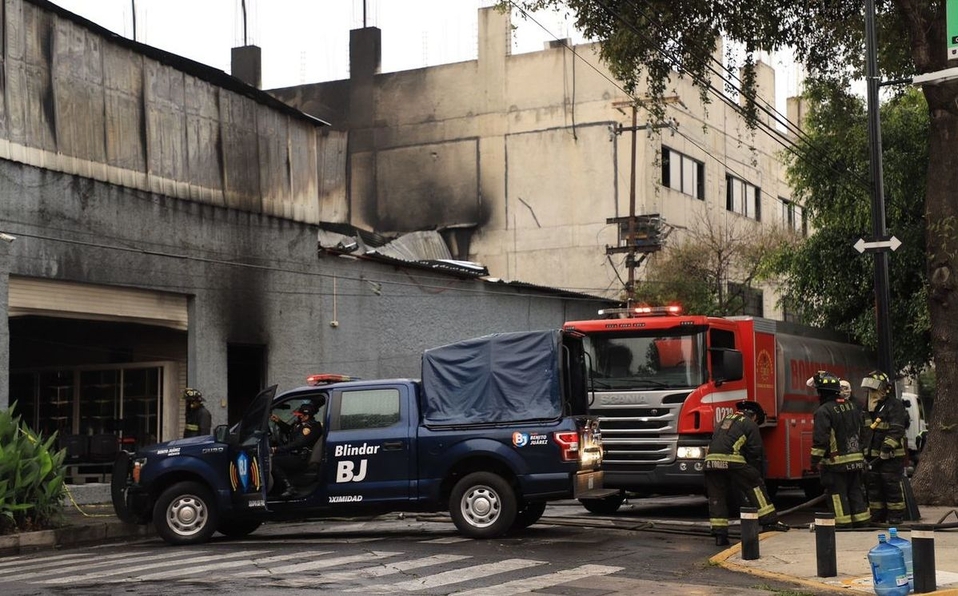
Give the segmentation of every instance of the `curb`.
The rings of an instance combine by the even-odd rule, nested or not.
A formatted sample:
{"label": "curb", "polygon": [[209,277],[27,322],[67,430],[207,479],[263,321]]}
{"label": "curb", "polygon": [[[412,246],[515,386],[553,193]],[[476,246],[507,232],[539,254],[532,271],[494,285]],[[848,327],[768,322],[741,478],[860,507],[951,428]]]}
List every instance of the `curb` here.
{"label": "curb", "polygon": [[[772,580],[797,584],[818,590],[827,590],[834,593],[848,594],[853,593],[849,584],[857,578],[847,577],[843,579],[838,579],[843,585],[831,584],[811,579],[807,579],[767,570],[755,568],[728,560],[733,556],[741,553],[741,543],[737,543],[708,559],[710,564],[719,566],[734,572],[743,573]],[[958,588],[946,588],[927,593],[928,596],[958,596]],[[764,533],[759,535],[759,541],[775,536],[775,533]]]}
{"label": "curb", "polygon": [[[53,529],[0,536],[0,557],[34,552],[47,549],[56,549],[94,543],[112,542],[132,538],[147,538],[156,534],[152,525],[141,525],[125,523],[118,520],[111,514],[93,514],[76,507],[82,517],[78,520],[71,520],[64,514],[64,525]],[[90,508],[105,507],[105,505],[91,505]],[[96,518],[109,518],[110,521],[94,519]]]}

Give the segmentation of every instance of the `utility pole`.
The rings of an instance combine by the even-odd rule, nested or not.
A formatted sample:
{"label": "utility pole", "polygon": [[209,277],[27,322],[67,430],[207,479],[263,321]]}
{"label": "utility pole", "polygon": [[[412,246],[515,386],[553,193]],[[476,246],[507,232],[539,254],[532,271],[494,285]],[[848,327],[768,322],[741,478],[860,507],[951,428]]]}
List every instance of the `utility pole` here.
{"label": "utility pole", "polygon": [[[866,49],[866,68],[868,128],[870,155],[870,173],[872,188],[872,233],[876,242],[885,241],[887,236],[883,187],[882,148],[878,91],[880,84],[878,79],[877,56],[877,39],[875,19],[875,0],[866,0],[865,7]],[[879,368],[893,379],[898,374],[893,361],[888,263],[889,249],[885,248],[874,252],[874,282],[876,301],[876,326],[878,345]]]}
{"label": "utility pole", "polygon": [[[639,126],[637,122],[638,105],[634,100],[627,103],[617,102],[612,105],[620,110],[627,105],[631,108],[631,128],[626,128],[620,125],[613,130],[617,136],[626,130],[631,130],[631,155],[629,213],[627,217],[608,218],[606,223],[619,225],[619,245],[614,247],[606,246],[606,254],[620,253],[625,252],[628,276],[625,288],[629,307],[631,305],[635,287],[635,270],[644,258],[646,254],[660,250],[668,231],[663,231],[664,221],[658,214],[644,215],[636,215],[637,138],[638,131],[648,129],[650,125]],[[651,124],[652,129],[671,127],[671,123]],[[642,257],[637,262],[636,253],[641,253]]]}

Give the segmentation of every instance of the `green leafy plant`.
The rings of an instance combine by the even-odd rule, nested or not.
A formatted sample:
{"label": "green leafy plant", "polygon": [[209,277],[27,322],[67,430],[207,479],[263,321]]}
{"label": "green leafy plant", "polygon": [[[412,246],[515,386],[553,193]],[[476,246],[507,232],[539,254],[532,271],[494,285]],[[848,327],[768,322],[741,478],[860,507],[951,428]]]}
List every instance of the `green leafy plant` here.
{"label": "green leafy plant", "polygon": [[63,462],[66,451],[54,449],[56,434],[45,439],[28,428],[15,413],[16,402],[8,410],[0,410],[0,534],[49,528],[58,525],[62,518],[62,499],[65,491]]}

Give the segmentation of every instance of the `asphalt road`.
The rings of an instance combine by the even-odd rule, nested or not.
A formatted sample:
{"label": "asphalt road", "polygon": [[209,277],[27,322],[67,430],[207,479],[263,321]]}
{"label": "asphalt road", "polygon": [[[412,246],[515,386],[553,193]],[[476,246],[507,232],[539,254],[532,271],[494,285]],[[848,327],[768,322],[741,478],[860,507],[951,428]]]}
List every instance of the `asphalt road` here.
{"label": "asphalt road", "polygon": [[197,547],[170,547],[157,539],[139,542],[0,559],[0,594],[37,594],[83,595],[94,594],[303,594],[321,589],[329,594],[492,594],[499,596],[524,593],[596,596],[606,594],[723,594],[727,595],[812,594],[805,588],[781,584],[709,565],[708,558],[720,550],[702,533],[705,504],[701,496],[629,501],[618,516],[596,518],[572,502],[550,505],[542,522],[517,535],[482,542],[463,538],[442,518],[391,515],[364,521],[332,521],[267,525],[240,541],[216,540]]}

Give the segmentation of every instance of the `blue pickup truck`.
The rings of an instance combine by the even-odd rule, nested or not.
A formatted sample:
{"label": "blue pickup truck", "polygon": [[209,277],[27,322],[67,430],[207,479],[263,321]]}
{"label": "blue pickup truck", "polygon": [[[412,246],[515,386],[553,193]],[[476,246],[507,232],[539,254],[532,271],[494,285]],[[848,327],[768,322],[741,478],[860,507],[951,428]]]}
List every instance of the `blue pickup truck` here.
{"label": "blue pickup truck", "polygon": [[[170,544],[194,544],[208,541],[215,531],[233,539],[253,533],[263,522],[382,514],[389,512],[448,512],[459,531],[467,537],[488,538],[528,527],[540,518],[549,500],[602,497],[601,438],[597,420],[587,416],[587,369],[581,337],[558,330],[495,334],[451,344],[423,352],[421,380],[406,379],[337,381],[334,376],[319,376],[316,383],[277,394],[275,385],[261,392],[237,425],[218,427],[212,436],[186,438],[144,447],[135,453],[121,452],[115,461],[112,482],[112,502],[119,518],[130,523],[154,524],[159,535]],[[272,419],[289,420],[292,412],[308,401],[319,408],[316,418],[325,429],[309,453],[306,469],[290,479],[296,494],[285,499],[271,477],[271,446],[280,434]]]}

